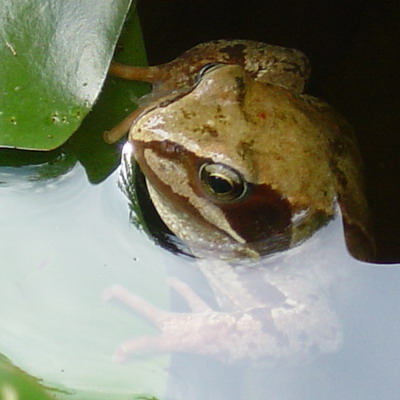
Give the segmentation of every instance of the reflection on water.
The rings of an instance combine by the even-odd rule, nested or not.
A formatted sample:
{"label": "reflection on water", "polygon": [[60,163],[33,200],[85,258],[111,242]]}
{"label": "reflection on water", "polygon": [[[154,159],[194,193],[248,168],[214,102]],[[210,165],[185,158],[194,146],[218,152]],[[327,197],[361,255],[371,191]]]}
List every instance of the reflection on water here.
{"label": "reflection on water", "polygon": [[245,265],[232,266],[225,262],[213,260],[199,260],[196,264],[209,283],[218,303],[217,307],[209,306],[195,291],[198,285],[188,285],[178,278],[169,278],[168,283],[182,298],[190,308],[189,312],[166,312],[156,308],[119,284],[109,288],[106,293],[107,298],[116,298],[147,318],[162,332],[158,337],[135,339],[122,344],[117,353],[117,359],[124,359],[131,353],[149,350],[189,352],[214,357],[224,362],[255,361],[271,365],[289,365],[302,363],[314,355],[336,352],[342,343],[342,327],[332,306],[331,292],[346,279],[345,272],[336,262],[346,264],[348,259],[336,259],[334,264],[326,253],[324,244],[340,226],[336,223],[331,225],[302,246],[271,258]]}
{"label": "reflection on water", "polygon": [[367,399],[395,399],[400,390],[398,374],[400,367],[400,321],[399,266],[381,266],[355,261],[346,253],[340,219],[336,219],[301,246],[252,265],[237,267],[175,255],[157,246],[129,221],[128,201],[118,187],[118,173],[96,186],[89,184],[80,165],[60,178],[31,182],[14,168],[0,169],[0,250],[2,257],[0,272],[0,352],[31,375],[42,378],[46,385],[64,389],[78,398],[86,393],[95,393],[96,398],[132,399],[144,393],[162,399],[277,399],[281,400],[362,398]]}
{"label": "reflection on water", "polygon": [[[159,250],[144,240],[140,233],[129,224],[126,201],[117,187],[117,175],[112,176],[101,185],[93,186],[88,183],[83,169],[78,166],[60,179],[38,182],[15,181],[1,188],[1,278],[0,343],[1,351],[17,365],[35,375],[43,378],[49,385],[86,391],[114,392],[126,398],[133,393],[145,393],[150,388],[155,388],[155,394],[162,393],[168,359],[164,357],[142,360],[127,366],[111,363],[111,356],[116,343],[126,337],[126,332],[142,332],[150,335],[154,330],[139,318],[127,318],[124,312],[116,310],[102,299],[103,290],[113,282],[131,282],[138,292],[164,306],[168,302]],[[149,248],[154,247],[151,251],[152,264],[148,257]],[[8,176],[2,176],[2,182],[7,180]]]}

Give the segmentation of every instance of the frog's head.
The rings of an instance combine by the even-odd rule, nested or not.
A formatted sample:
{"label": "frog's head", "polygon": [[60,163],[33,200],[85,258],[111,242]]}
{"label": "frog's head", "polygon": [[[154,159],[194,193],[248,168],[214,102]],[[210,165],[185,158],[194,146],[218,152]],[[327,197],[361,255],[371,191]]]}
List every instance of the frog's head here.
{"label": "frog's head", "polygon": [[332,169],[331,140],[337,133],[336,127],[300,96],[282,87],[258,82],[250,77],[240,65],[217,65],[202,72],[195,86],[186,92],[174,93],[159,99],[145,110],[131,128],[130,135],[136,158],[146,178],[151,197],[158,212],[168,227],[192,249],[196,255],[216,255],[223,258],[256,256],[288,248],[308,237],[334,214],[334,206],[338,188],[336,176]]}

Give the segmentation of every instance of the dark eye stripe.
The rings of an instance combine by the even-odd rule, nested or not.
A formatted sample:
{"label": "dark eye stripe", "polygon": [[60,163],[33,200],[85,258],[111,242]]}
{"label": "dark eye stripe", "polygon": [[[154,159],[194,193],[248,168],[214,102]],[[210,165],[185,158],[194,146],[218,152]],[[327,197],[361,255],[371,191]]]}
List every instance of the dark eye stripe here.
{"label": "dark eye stripe", "polygon": [[[292,212],[290,203],[268,185],[251,185],[251,193],[242,201],[238,203],[226,204],[221,204],[220,207],[233,229],[249,243],[270,240],[274,235],[278,238],[290,241],[290,233],[288,229],[291,225],[292,219]],[[284,235],[285,239],[281,236]]]}
{"label": "dark eye stripe", "polygon": [[[248,243],[263,242],[279,242],[273,244],[280,248],[286,248],[290,246],[291,232],[291,223],[292,211],[289,202],[268,185],[261,185],[247,184],[252,192],[241,201],[234,203],[222,203],[216,205],[221,209],[232,228]],[[174,195],[172,190],[167,188],[146,164],[142,155],[145,149],[150,149],[160,156],[180,163],[186,170],[189,177],[189,183],[196,195],[206,198],[198,176],[198,166],[207,161],[199,157],[177,144],[165,141],[152,141],[148,142],[134,141],[136,157],[144,173],[152,182],[154,186],[163,192],[167,196],[174,196],[173,201],[196,218],[200,217],[199,213],[188,203],[187,199]]]}

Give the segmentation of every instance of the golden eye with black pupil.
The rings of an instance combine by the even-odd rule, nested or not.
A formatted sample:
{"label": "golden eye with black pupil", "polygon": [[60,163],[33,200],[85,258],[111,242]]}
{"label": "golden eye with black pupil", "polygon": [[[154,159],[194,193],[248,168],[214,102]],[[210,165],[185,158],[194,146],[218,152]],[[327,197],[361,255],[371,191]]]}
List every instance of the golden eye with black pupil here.
{"label": "golden eye with black pupil", "polygon": [[214,198],[219,201],[227,203],[238,201],[247,193],[248,189],[247,183],[240,173],[234,169],[224,164],[207,162],[207,163],[202,164],[199,170],[199,175],[202,186],[205,191]]}

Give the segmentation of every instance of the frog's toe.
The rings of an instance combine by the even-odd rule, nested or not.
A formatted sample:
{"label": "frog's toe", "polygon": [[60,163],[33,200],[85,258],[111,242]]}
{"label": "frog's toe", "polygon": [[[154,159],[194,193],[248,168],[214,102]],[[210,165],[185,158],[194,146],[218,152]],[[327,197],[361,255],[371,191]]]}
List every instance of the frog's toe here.
{"label": "frog's toe", "polygon": [[163,353],[172,351],[176,350],[177,344],[177,338],[166,335],[161,335],[159,336],[147,336],[127,341],[123,343],[118,347],[114,353],[112,360],[117,363],[121,363],[126,361],[130,356],[136,355],[152,353]]}
{"label": "frog's toe", "polygon": [[169,317],[169,313],[154,306],[144,299],[120,285],[114,285],[106,289],[103,293],[103,298],[106,300],[116,299],[120,301],[141,315],[146,318],[156,326],[160,328]]}
{"label": "frog's toe", "polygon": [[204,300],[199,297],[187,284],[178,279],[170,276],[167,280],[168,285],[176,291],[180,295],[185,299],[189,306],[192,311],[196,313],[200,313],[209,311],[213,311]]}
{"label": "frog's toe", "polygon": [[116,284],[107,288],[103,291],[102,298],[103,300],[108,301],[115,297],[115,294],[120,290],[121,286]]}

